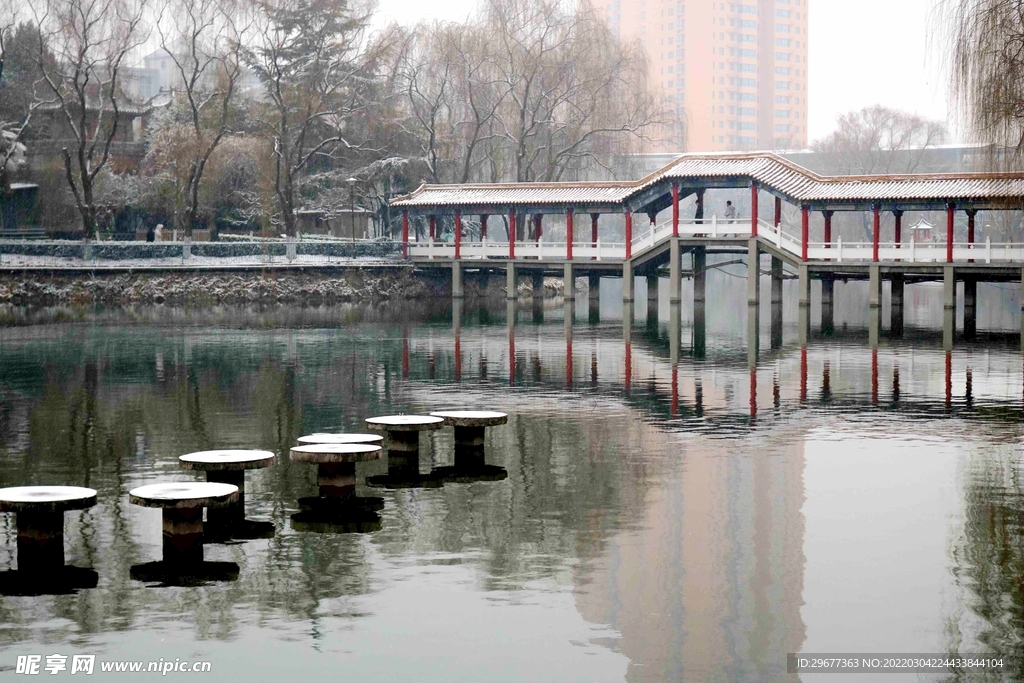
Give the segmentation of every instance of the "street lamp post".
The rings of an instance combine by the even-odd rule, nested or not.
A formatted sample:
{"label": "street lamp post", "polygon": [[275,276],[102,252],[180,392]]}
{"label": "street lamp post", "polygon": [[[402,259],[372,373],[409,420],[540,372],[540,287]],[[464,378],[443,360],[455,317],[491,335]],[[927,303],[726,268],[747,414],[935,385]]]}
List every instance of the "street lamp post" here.
{"label": "street lamp post", "polygon": [[353,242],[355,241],[356,231],[355,225],[354,202],[354,189],[355,185],[358,181],[356,177],[351,177],[347,179],[347,181],[350,187],[350,210],[351,232],[351,238]]}

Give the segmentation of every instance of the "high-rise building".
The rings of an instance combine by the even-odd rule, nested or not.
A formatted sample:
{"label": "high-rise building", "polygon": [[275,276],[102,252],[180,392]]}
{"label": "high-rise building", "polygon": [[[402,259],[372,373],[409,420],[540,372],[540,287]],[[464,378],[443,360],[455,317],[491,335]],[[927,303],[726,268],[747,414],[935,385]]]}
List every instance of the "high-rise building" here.
{"label": "high-rise building", "polygon": [[649,59],[651,81],[667,92],[687,121],[686,151],[801,148],[807,146],[808,78],[808,0],[608,0],[598,5],[615,34],[623,41],[638,39],[643,43]]}

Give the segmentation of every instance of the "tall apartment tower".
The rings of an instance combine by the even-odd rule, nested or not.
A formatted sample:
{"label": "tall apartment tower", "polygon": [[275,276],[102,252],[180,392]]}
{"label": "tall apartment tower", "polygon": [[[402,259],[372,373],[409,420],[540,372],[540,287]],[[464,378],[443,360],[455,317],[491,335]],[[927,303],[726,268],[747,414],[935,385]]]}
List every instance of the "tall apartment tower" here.
{"label": "tall apartment tower", "polygon": [[660,85],[687,119],[686,151],[706,151],[803,148],[807,146],[808,78],[808,0],[602,0],[598,0],[597,8],[602,11],[614,33],[623,41],[641,40],[648,54],[651,82]]}

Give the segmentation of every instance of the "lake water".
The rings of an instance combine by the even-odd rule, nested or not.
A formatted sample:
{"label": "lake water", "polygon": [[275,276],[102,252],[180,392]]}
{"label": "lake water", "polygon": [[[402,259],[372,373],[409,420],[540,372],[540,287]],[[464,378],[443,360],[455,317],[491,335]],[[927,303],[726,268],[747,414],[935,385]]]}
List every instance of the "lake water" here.
{"label": "lake water", "polygon": [[[608,286],[597,323],[581,297],[570,326],[562,302],[549,303],[540,321],[524,300],[510,326],[507,306],[467,307],[454,315],[449,302],[382,307],[81,310],[5,310],[0,336],[0,485],[65,484],[96,488],[98,505],[66,516],[66,562],[98,572],[98,587],[69,595],[0,598],[0,678],[14,677],[17,655],[95,654],[98,661],[207,660],[217,681],[785,681],[787,652],[1017,653],[1024,647],[1024,508],[1021,453],[1024,377],[1016,293],[982,287],[978,339],[942,349],[940,288],[910,287],[905,337],[868,346],[866,297],[852,285],[837,287],[836,334],[799,343],[791,291],[780,345],[762,324],[756,366],[750,363],[743,283],[722,273],[709,277],[705,344],[696,339],[690,306],[684,303],[678,361],[673,368],[667,302],[656,324],[644,321],[643,290],[626,336],[619,293]],[[455,407],[503,410],[510,423],[487,431],[487,462],[507,469],[507,479],[394,490],[365,488],[362,475],[386,472],[386,462],[359,465],[360,494],[384,496],[380,530],[370,533],[319,533],[292,529],[298,498],[315,493],[315,471],[286,457],[297,436],[317,431],[358,430],[369,416]],[[128,504],[128,490],[146,483],[197,478],[177,465],[179,454],[221,447],[267,449],[280,454],[276,467],[247,475],[247,516],[275,524],[273,537],[206,546],[206,559],[238,563],[238,580],[171,587],[135,581],[130,567],[160,558],[160,513]],[[452,463],[452,434],[448,429],[422,436],[420,471]],[[14,516],[0,514],[0,573],[16,568]]]}

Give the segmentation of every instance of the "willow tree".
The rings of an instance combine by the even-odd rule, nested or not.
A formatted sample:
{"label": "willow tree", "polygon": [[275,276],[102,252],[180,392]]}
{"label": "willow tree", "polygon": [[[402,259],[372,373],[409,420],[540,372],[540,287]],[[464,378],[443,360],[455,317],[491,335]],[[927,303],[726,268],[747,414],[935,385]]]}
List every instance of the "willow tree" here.
{"label": "willow tree", "polygon": [[1002,144],[1012,148],[1018,160],[1024,155],[1024,4],[1019,0],[945,0],[945,18],[951,31],[952,61],[951,77],[954,97],[963,109],[971,132],[980,140]]}

